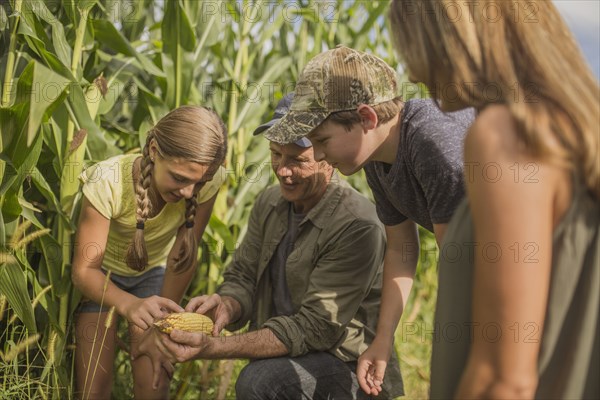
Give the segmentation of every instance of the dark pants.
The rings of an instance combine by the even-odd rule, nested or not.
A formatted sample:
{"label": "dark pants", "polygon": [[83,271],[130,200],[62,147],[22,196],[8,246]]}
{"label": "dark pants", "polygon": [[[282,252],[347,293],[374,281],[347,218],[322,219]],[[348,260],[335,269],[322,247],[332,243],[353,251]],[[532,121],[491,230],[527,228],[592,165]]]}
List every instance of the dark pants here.
{"label": "dark pants", "polygon": [[317,352],[298,357],[284,357],[256,360],[249,363],[241,372],[236,383],[236,400],[268,400],[273,399],[282,400],[286,399],[293,400],[321,399],[334,400],[365,399],[371,398],[360,389],[355,372],[356,363],[345,363],[329,353]]}

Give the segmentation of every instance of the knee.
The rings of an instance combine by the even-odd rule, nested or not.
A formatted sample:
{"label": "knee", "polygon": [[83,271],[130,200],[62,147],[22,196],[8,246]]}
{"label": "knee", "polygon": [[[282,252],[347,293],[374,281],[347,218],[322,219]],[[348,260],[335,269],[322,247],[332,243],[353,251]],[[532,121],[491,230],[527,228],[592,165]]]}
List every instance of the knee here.
{"label": "knee", "polygon": [[238,377],[235,387],[237,400],[266,400],[276,398],[277,390],[276,383],[276,379],[273,379],[273,374],[270,373],[270,369],[265,367],[261,361],[253,361],[243,368]]}
{"label": "knee", "polygon": [[156,390],[152,385],[152,382],[142,382],[134,380],[134,397],[141,399],[168,399],[169,397],[170,382],[163,379],[162,378]]}
{"label": "knee", "polygon": [[99,366],[97,371],[92,370],[87,373],[87,370],[83,371],[76,371],[76,386],[74,395],[75,399],[86,399],[90,400],[105,399],[110,399],[112,390],[112,374],[103,373],[101,365]]}
{"label": "knee", "polygon": [[136,358],[132,363],[134,391],[135,398],[146,399],[164,399],[168,398],[170,384],[170,380],[164,368],[160,368],[160,374],[157,389],[153,388],[154,373],[152,363],[149,356],[143,354],[143,356]]}

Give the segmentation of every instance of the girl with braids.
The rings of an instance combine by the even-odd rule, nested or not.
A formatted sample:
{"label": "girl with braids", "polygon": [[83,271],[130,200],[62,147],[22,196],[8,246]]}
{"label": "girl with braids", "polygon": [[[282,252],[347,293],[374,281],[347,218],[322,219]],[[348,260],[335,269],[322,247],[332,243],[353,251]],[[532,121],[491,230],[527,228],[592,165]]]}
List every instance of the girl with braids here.
{"label": "girl with braids", "polygon": [[[160,120],[148,134],[142,154],[125,154],[108,159],[85,170],[81,177],[84,195],[73,262],[72,280],[84,297],[76,315],[76,358],[77,394],[82,398],[110,398],[118,315],[129,321],[131,339],[131,353],[134,354],[141,341],[150,336],[153,321],[169,312],[183,312],[179,304],[195,272],[198,244],[210,217],[216,196],[225,176],[222,164],[226,155],[226,130],[222,121],[213,110],[197,106],[184,106],[172,111]],[[154,371],[149,357],[141,356],[132,361],[135,397],[144,399],[167,398],[172,365],[165,363],[156,367],[161,369],[160,380],[153,385],[148,383]],[[113,306],[117,316],[109,311]]]}
{"label": "girl with braids", "polygon": [[[479,112],[464,141],[466,196],[451,218],[440,252],[439,281],[431,370],[431,398],[600,398],[600,335],[600,201],[599,86],[552,1],[513,1],[395,0],[391,6],[392,36],[411,79],[427,85],[446,111],[475,107]],[[357,374],[364,391],[377,395],[389,354],[394,327],[379,332],[372,346],[360,357]],[[390,326],[389,321],[380,321],[379,326]],[[495,9],[492,20],[488,9]]]}

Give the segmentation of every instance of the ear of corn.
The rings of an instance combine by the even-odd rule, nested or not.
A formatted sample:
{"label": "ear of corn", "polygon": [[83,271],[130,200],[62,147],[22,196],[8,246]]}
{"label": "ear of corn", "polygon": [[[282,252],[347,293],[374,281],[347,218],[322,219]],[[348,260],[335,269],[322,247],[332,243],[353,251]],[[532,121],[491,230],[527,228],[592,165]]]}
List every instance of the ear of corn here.
{"label": "ear of corn", "polygon": [[154,324],[161,332],[169,334],[171,332],[176,329],[188,332],[200,332],[208,335],[212,332],[214,324],[210,318],[201,314],[190,312],[185,312],[181,313],[173,313],[154,322]]}

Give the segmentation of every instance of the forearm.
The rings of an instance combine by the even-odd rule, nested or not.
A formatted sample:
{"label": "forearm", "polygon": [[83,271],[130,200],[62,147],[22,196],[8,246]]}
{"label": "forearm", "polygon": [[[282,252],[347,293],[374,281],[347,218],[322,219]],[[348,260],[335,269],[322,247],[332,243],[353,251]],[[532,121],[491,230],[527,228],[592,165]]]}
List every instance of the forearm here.
{"label": "forearm", "polygon": [[377,330],[377,335],[376,339],[391,343],[397,326],[409,298],[419,256],[419,240],[417,226],[413,221],[407,220],[397,225],[385,227],[388,246],[385,251],[384,264],[382,298]]}
{"label": "forearm", "polygon": [[383,289],[381,307],[377,327],[377,339],[391,343],[402,314],[404,310],[404,304],[411,290],[412,282],[412,278],[396,278],[398,279],[386,281]]}
{"label": "forearm", "polygon": [[224,336],[216,338],[213,337],[209,338],[209,344],[199,357],[205,359],[222,359],[245,358],[249,359],[268,358],[283,356],[290,352],[286,347],[274,334],[270,329],[262,329],[257,331],[236,335]]}
{"label": "forearm", "polygon": [[[527,399],[534,398],[538,380],[538,360],[541,338],[543,330],[547,281],[550,273],[531,266],[513,265],[509,262],[498,265],[487,264],[481,269],[481,259],[479,265],[475,265],[476,273],[473,288],[473,335],[466,368],[462,376],[456,398],[512,398]],[[493,326],[493,330],[484,329]],[[497,335],[491,332],[503,333]]]}
{"label": "forearm", "polygon": [[101,304],[106,307],[110,307],[114,306],[120,315],[124,315],[124,310],[129,303],[136,297],[118,288],[100,269],[88,268],[84,268],[73,275],[74,286],[87,298],[98,304]]}
{"label": "forearm", "polygon": [[384,268],[382,298],[377,328],[377,333],[378,339],[382,339],[391,342],[400,319],[408,300],[412,286],[416,267],[416,260],[407,263],[395,262],[386,257]]}

